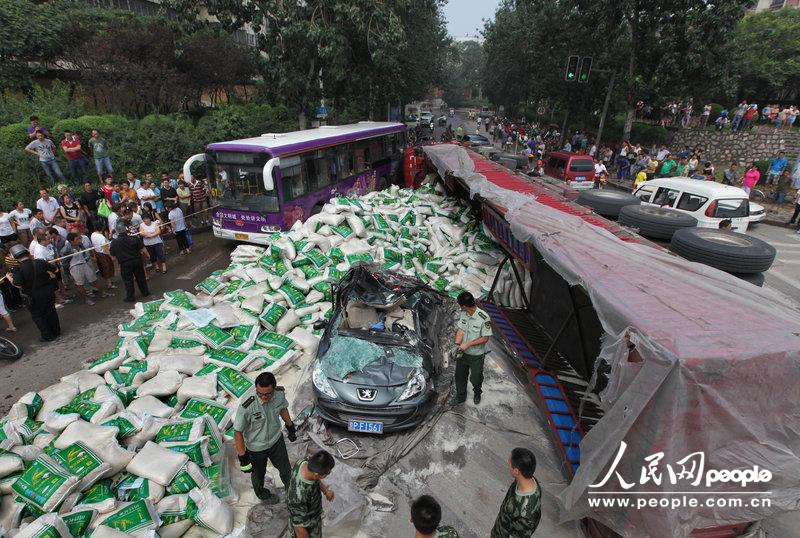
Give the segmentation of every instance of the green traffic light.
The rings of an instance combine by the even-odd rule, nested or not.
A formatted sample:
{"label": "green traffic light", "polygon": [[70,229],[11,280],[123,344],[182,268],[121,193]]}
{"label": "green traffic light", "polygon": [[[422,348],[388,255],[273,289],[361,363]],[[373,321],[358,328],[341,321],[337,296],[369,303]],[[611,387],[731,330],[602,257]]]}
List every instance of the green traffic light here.
{"label": "green traffic light", "polygon": [[573,73],[568,73],[568,77],[570,78],[574,78],[575,74]]}
{"label": "green traffic light", "polygon": [[588,78],[586,74],[584,74],[581,76],[581,80],[586,80]]}

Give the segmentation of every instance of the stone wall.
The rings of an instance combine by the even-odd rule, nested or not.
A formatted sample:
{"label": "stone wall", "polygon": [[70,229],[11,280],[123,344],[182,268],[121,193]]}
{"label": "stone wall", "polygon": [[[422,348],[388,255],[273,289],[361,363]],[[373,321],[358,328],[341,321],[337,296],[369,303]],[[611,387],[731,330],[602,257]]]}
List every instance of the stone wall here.
{"label": "stone wall", "polygon": [[675,131],[670,146],[673,151],[681,151],[686,144],[692,147],[699,145],[703,150],[702,159],[712,161],[716,166],[725,165],[734,161],[741,163],[753,160],[768,160],[774,158],[777,151],[782,150],[786,152],[788,159],[793,160],[800,152],[800,129],[782,130],[774,134],[772,130],[759,127],[753,130],[744,132],[687,129]]}

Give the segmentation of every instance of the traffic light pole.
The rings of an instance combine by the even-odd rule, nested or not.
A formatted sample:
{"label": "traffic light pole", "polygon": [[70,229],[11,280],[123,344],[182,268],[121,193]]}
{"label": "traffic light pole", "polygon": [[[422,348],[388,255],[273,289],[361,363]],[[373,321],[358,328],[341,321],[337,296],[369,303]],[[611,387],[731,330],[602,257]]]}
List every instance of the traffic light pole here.
{"label": "traffic light pole", "polygon": [[[595,143],[597,150],[596,155],[599,155],[601,139],[612,94],[615,82],[616,71],[612,71],[612,73],[604,103],[596,138]],[[595,70],[597,73],[599,70]]]}

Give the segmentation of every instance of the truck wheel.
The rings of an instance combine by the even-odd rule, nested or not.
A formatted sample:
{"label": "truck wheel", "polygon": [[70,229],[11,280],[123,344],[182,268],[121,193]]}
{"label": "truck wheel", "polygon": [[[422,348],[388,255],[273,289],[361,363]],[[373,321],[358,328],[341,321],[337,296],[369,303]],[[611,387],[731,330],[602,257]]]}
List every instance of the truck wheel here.
{"label": "truck wheel", "polygon": [[730,273],[751,274],[762,273],[770,268],[776,256],[776,249],[767,243],[754,237],[730,231],[705,228],[686,228],[675,232],[670,246],[670,250],[687,259],[705,264]]}
{"label": "truck wheel", "polygon": [[641,200],[632,194],[605,190],[588,190],[581,191],[577,199],[577,203],[590,208],[596,213],[603,216],[615,218],[619,216],[619,213],[622,208],[628,206],[641,205]]}
{"label": "truck wheel", "polygon": [[685,213],[672,209],[651,206],[629,205],[623,207],[619,212],[619,221],[622,225],[638,229],[638,233],[645,237],[656,239],[671,240],[675,231],[684,228],[697,226],[697,220]]}

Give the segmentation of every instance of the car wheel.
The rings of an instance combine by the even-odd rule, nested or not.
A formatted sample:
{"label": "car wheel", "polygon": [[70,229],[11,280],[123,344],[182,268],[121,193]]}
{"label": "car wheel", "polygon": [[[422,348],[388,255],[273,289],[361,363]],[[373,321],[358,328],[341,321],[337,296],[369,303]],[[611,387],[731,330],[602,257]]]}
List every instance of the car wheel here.
{"label": "car wheel", "polygon": [[697,226],[697,220],[693,217],[677,210],[652,206],[629,205],[623,207],[619,212],[618,220],[622,225],[638,229],[638,234],[649,238],[670,240],[677,229]]}
{"label": "car wheel", "polygon": [[675,232],[670,246],[670,250],[687,259],[705,264],[730,273],[749,274],[762,273],[770,268],[776,256],[776,249],[767,243],[754,237],[730,231],[704,228],[688,228]]}
{"label": "car wheel", "polygon": [[764,273],[740,274],[742,273],[731,273],[732,275],[737,277],[744,281],[748,282],[754,285],[762,288],[765,281]]}
{"label": "car wheel", "polygon": [[588,190],[586,191],[581,191],[577,199],[578,204],[591,208],[597,214],[607,217],[618,217],[620,211],[623,207],[641,205],[641,200],[632,194],[605,190]]}

